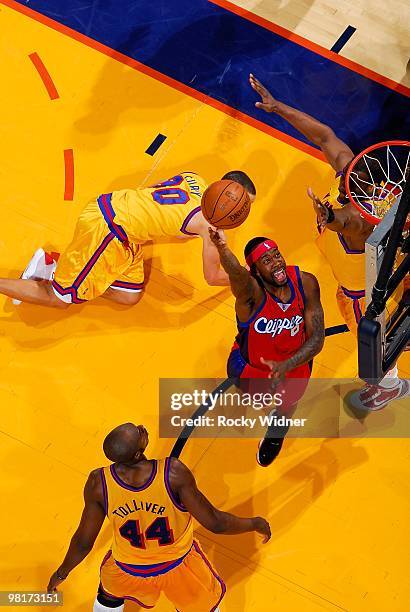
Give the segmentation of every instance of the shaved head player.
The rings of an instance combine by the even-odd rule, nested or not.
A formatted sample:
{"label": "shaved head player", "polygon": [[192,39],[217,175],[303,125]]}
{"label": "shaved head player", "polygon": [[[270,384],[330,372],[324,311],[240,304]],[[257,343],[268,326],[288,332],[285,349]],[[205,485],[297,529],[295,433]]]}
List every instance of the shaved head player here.
{"label": "shaved head player", "polygon": [[113,532],[112,546],[102,562],[98,594],[94,604],[93,612],[121,612],[124,608],[124,600],[132,600],[144,608],[154,608],[162,592],[180,612],[216,612],[226,590],[225,584],[206,557],[197,541],[193,539],[193,518],[211,532],[221,534],[238,534],[254,531],[262,535],[266,544],[271,535],[269,524],[262,517],[242,518],[216,509],[198,489],[193,474],[181,461],[171,458],[161,460],[147,459],[144,453],[148,444],[148,433],[144,427],[127,423],[115,428],[105,439],[103,449],[108,459],[113,462],[110,466],[94,470],[89,476],[84,491],[85,505],[79,526],[72,539],[64,561],[49,579],[48,592],[53,591],[90,552],[107,516]]}

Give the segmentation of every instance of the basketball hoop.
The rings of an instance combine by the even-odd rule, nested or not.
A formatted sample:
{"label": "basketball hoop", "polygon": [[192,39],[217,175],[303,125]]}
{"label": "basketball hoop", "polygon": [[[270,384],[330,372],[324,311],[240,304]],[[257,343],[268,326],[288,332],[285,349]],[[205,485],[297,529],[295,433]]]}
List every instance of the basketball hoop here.
{"label": "basketball hoop", "polygon": [[[373,225],[377,225],[402,193],[407,179],[410,178],[410,141],[396,141],[383,142],[369,147],[355,157],[349,165],[345,179],[346,193],[350,200],[366,220]],[[406,230],[410,225],[410,217],[406,224]]]}

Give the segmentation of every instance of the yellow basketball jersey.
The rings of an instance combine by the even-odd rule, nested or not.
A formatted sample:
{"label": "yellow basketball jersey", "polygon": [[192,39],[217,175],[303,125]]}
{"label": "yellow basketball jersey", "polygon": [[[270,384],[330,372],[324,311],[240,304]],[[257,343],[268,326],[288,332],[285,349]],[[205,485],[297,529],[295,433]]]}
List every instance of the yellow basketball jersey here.
{"label": "yellow basketball jersey", "polygon": [[[201,198],[207,186],[203,178],[194,173],[184,172],[179,175],[173,177],[168,180],[154,186],[136,190],[121,190],[109,194],[112,220],[125,231],[129,241],[139,243],[161,237],[168,236],[176,237],[182,234],[193,235],[185,229],[190,220],[200,209]],[[110,217],[109,210],[106,215]]]}
{"label": "yellow basketball jersey", "polygon": [[330,187],[329,192],[322,198],[322,202],[331,206],[336,209],[341,208],[344,204],[339,201],[340,194],[339,189],[340,178],[339,173],[337,173],[333,182]]}
{"label": "yellow basketball jersey", "polygon": [[341,286],[352,291],[364,291],[366,286],[365,277],[365,251],[351,251],[341,235],[335,232],[325,228],[316,241],[321,252],[327,260],[332,270],[334,277]]}
{"label": "yellow basketball jersey", "polygon": [[107,517],[113,530],[112,554],[117,564],[141,565],[164,564],[178,559],[188,553],[193,543],[193,524],[192,517],[175,497],[169,484],[170,457],[164,460],[152,460],[152,473],[145,485],[139,488],[133,487],[124,482],[118,475],[113,464],[107,467],[101,468],[101,473]]}

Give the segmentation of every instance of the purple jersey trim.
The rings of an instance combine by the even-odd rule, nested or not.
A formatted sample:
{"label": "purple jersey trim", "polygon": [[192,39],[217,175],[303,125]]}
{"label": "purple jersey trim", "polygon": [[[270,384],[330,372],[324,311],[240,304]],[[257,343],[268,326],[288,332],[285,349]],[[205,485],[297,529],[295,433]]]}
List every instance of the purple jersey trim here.
{"label": "purple jersey trim", "polygon": [[201,206],[199,206],[195,208],[187,215],[180,229],[181,233],[188,235],[197,236],[198,234],[187,231],[186,228],[189,222],[197,213],[201,211]]}
{"label": "purple jersey trim", "polygon": [[365,290],[350,290],[342,286],[341,287],[341,288],[345,296],[351,299],[356,300],[360,299],[365,297]]}
{"label": "purple jersey trim", "polygon": [[145,489],[151,485],[157,473],[157,461],[153,459],[153,466],[151,474],[146,483],[140,487],[134,487],[124,482],[118,475],[115,469],[115,464],[110,464],[110,472],[112,477],[117,484],[123,488],[132,491],[136,492],[141,491]]}
{"label": "purple jersey trim", "polygon": [[102,484],[104,503],[104,508],[106,516],[108,517],[108,494],[106,481],[105,477],[104,468],[100,468],[100,475]]}
{"label": "purple jersey trim", "polygon": [[134,576],[144,577],[148,577],[162,575],[179,566],[192,549],[192,545],[191,548],[180,558],[163,563],[147,565],[136,565],[128,564],[117,561],[115,561],[116,565],[124,572]]}
{"label": "purple jersey trim", "polygon": [[365,250],[350,250],[343,236],[339,233],[338,234],[339,240],[343,248],[347,254],[364,254],[365,252]]}

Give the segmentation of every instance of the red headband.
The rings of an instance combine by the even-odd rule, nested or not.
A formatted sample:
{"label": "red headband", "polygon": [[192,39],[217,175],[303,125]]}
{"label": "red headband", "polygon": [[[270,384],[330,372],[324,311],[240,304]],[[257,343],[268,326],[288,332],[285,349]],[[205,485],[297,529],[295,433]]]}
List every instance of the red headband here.
{"label": "red headband", "polygon": [[278,247],[277,243],[271,239],[267,239],[262,242],[256,246],[246,258],[246,263],[250,266],[256,262],[263,254],[270,250]]}

